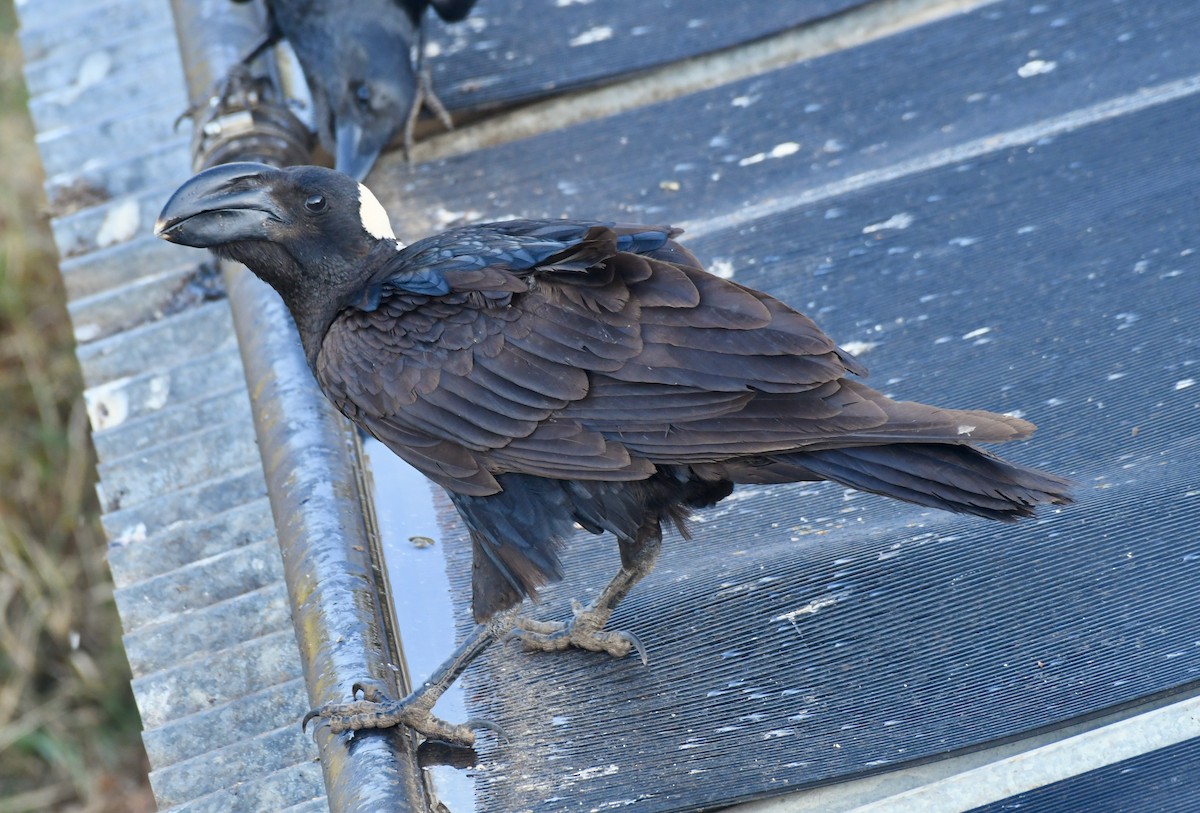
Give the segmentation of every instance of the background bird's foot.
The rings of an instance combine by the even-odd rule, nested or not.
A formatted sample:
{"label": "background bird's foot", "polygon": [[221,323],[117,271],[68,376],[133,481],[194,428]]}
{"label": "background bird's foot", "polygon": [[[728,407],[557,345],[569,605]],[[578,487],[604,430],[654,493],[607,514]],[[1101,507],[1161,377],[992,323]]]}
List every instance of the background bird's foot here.
{"label": "background bird's foot", "polygon": [[539,621],[528,618],[518,618],[508,637],[520,639],[526,649],[537,651],[562,651],[572,647],[607,653],[619,659],[636,650],[645,666],[649,664],[645,648],[637,637],[630,632],[602,629],[612,612],[609,608],[584,607],[577,602],[573,602],[574,618],[568,623]]}
{"label": "background bird's foot", "polygon": [[439,120],[448,131],[453,129],[453,122],[447,109],[434,92],[430,73],[426,67],[420,67],[417,72],[417,82],[414,102],[408,116],[404,130],[404,149],[406,158],[411,155],[411,151],[415,142],[414,137],[417,122],[423,109],[428,108]]}
{"label": "background bird's foot", "polygon": [[[335,733],[368,729],[381,729],[404,725],[429,739],[464,747],[474,746],[475,736],[473,729],[485,728],[495,731],[507,740],[503,731],[490,722],[481,720],[468,720],[466,724],[452,724],[431,714],[431,708],[437,697],[430,698],[420,690],[399,701],[391,700],[380,686],[373,682],[364,681],[353,685],[352,690],[355,700],[345,703],[331,703],[307,713],[302,723],[304,728],[314,719],[328,726]],[[361,692],[362,699],[357,699]]]}
{"label": "background bird's foot", "polygon": [[422,66],[418,73],[418,87],[417,96],[418,106],[422,104],[430,110],[441,122],[446,130],[454,130],[453,121],[447,109],[434,91],[431,74],[426,66]]}

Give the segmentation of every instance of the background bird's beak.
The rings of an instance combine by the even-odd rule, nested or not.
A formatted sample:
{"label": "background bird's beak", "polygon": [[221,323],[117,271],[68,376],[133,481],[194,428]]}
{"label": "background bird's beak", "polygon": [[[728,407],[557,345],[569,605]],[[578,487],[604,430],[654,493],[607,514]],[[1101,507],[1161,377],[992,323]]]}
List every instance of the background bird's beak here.
{"label": "background bird's beak", "polygon": [[339,117],[335,133],[336,152],[335,159],[335,169],[354,178],[360,182],[365,179],[382,150],[384,142],[367,136],[360,124],[347,117]]}
{"label": "background bird's beak", "polygon": [[267,225],[273,222],[286,222],[286,219],[270,195],[270,178],[278,171],[266,165],[253,163],[234,163],[217,166],[200,173],[182,185],[169,199],[156,222],[155,235],[169,241],[184,245],[205,248],[242,240],[269,239]]}

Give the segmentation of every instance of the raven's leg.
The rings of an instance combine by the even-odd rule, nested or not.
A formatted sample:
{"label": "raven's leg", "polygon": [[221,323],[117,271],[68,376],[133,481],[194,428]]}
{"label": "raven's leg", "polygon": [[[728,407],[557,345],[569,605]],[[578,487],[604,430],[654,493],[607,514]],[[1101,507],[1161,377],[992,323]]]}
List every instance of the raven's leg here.
{"label": "raven's leg", "polygon": [[333,732],[392,727],[403,724],[430,739],[465,746],[472,746],[476,738],[472,729],[486,728],[504,734],[494,724],[485,720],[471,719],[464,724],[453,724],[434,716],[430,710],[448,688],[487,647],[510,629],[513,623],[513,613],[504,613],[494,617],[481,626],[438,668],[422,686],[400,701],[391,700],[374,682],[357,683],[351,688],[355,698],[362,691],[363,699],[345,703],[331,703],[307,713],[302,723],[304,727],[315,718],[328,725]]}
{"label": "raven's leg", "polygon": [[661,546],[661,530],[657,518],[651,523],[646,524],[636,540],[619,540],[622,557],[622,568],[589,607],[584,608],[577,602],[573,602],[574,618],[568,623],[539,621],[519,617],[510,636],[520,638],[527,649],[545,651],[560,651],[573,647],[606,652],[615,657],[624,657],[634,650],[638,652],[644,664],[648,663],[647,651],[635,635],[625,631],[603,629],[617,604],[626,597],[635,584],[654,568]]}
{"label": "raven's leg", "polygon": [[404,131],[404,148],[406,157],[410,154],[414,141],[414,131],[423,107],[428,107],[439,119],[447,130],[453,130],[453,122],[447,109],[434,92],[431,75],[424,63],[424,24],[418,26],[417,32],[415,69],[416,83],[414,102],[409,112]]}

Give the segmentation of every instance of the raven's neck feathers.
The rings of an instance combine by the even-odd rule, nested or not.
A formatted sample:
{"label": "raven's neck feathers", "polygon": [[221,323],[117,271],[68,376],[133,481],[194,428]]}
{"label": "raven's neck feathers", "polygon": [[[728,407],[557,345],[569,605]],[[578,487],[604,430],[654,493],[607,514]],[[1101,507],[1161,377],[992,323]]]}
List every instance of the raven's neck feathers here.
{"label": "raven's neck feathers", "polygon": [[380,238],[364,255],[347,259],[327,257],[318,263],[302,264],[279,245],[261,241],[233,243],[222,248],[221,254],[244,264],[257,276],[269,284],[281,297],[295,321],[307,360],[313,369],[323,340],[331,325],[342,311],[363,301],[365,289],[386,272],[404,245],[391,238]]}

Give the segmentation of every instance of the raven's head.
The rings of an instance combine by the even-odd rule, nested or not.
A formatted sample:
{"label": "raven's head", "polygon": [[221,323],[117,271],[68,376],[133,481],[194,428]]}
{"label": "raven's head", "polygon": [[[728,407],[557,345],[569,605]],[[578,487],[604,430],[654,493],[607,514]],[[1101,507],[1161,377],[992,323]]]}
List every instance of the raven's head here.
{"label": "raven's head", "polygon": [[333,67],[328,73],[310,76],[309,83],[313,89],[318,133],[323,146],[334,156],[336,169],[360,180],[366,177],[380,153],[393,136],[404,129],[416,100],[417,81],[407,40],[375,27],[339,37],[331,44]]}
{"label": "raven's head", "polygon": [[307,347],[314,338],[318,342],[337,312],[359,296],[376,263],[370,256],[373,252],[391,255],[403,245],[395,239],[385,209],[364,185],[341,173],[321,167],[299,166],[280,169],[257,163],[231,163],[208,169],[185,182],[169,199],[156,222],[155,235],[175,243],[214,250],[220,255],[242,263],[279,293],[291,311]]}

